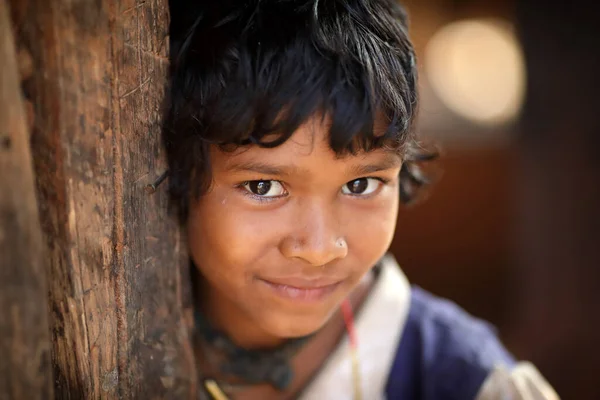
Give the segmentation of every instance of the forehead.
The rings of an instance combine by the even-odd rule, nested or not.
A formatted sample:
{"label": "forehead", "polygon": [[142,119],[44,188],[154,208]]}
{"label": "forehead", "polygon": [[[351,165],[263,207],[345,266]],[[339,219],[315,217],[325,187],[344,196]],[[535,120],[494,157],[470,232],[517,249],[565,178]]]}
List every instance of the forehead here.
{"label": "forehead", "polygon": [[388,168],[399,167],[401,163],[401,158],[397,150],[381,148],[366,152],[362,151],[355,154],[336,154],[329,145],[329,122],[316,118],[312,118],[300,126],[286,142],[274,148],[266,148],[254,145],[241,147],[231,151],[224,151],[214,147],[211,152],[211,161],[216,172],[218,171],[239,170],[241,166],[252,164],[289,166],[305,170],[318,170],[322,172],[330,173],[338,169],[350,168],[361,165],[376,164]]}

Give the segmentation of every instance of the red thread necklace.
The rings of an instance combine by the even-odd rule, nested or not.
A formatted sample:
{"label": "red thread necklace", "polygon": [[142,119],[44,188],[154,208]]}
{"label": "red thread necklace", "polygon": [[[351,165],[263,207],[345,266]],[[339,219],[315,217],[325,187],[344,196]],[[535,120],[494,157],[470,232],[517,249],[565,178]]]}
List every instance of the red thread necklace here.
{"label": "red thread necklace", "polygon": [[341,309],[349,338],[352,367],[352,377],[354,396],[354,400],[362,400],[362,394],[360,370],[360,366],[358,354],[358,345],[354,322],[354,316],[352,306],[348,298],[341,303]]}

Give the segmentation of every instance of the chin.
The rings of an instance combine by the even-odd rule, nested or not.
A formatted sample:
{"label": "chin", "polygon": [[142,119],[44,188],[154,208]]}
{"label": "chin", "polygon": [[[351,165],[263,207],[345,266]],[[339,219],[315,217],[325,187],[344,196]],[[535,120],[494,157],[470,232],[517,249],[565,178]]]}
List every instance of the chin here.
{"label": "chin", "polygon": [[296,338],[310,335],[318,331],[327,323],[330,318],[331,314],[325,316],[321,315],[309,316],[304,315],[295,317],[289,314],[280,315],[274,315],[267,319],[267,323],[263,325],[263,329],[272,335],[283,339]]}

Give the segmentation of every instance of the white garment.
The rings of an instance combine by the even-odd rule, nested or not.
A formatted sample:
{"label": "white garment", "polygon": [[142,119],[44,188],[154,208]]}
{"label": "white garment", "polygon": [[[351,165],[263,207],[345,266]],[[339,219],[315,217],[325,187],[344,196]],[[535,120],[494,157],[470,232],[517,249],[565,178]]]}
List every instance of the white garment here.
{"label": "white garment", "polygon": [[476,400],[559,400],[559,397],[534,366],[531,363],[523,362],[518,364],[510,371],[502,366],[497,366],[484,382]]}

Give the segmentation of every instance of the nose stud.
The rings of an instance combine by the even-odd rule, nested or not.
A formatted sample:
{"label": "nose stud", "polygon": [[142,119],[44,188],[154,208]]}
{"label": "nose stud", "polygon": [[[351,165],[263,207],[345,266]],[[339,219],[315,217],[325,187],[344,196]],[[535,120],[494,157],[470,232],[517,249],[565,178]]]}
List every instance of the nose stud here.
{"label": "nose stud", "polygon": [[342,248],[346,246],[346,243],[344,239],[343,238],[339,238],[336,242],[336,246]]}

